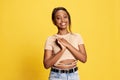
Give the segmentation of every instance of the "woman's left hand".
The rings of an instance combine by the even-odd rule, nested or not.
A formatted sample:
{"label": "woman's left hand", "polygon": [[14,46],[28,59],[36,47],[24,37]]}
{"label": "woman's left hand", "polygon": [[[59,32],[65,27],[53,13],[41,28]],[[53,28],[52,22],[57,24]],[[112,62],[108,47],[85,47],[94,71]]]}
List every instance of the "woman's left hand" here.
{"label": "woman's left hand", "polygon": [[58,38],[58,40],[63,46],[68,47],[70,44],[68,41],[63,38]]}

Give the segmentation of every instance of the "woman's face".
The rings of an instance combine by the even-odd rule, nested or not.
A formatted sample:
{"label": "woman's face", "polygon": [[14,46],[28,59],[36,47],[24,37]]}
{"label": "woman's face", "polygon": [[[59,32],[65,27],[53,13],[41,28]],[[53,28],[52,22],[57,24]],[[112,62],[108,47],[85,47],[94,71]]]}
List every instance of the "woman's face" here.
{"label": "woman's face", "polygon": [[69,21],[67,13],[63,10],[60,10],[56,12],[55,17],[55,24],[58,28],[59,29],[66,29],[67,27],[68,25],[69,27]]}

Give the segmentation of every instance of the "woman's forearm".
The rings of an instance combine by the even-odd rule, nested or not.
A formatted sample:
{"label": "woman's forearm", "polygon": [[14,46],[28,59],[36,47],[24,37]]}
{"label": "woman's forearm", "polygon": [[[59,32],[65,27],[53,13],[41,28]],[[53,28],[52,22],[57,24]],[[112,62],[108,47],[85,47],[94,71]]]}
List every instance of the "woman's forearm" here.
{"label": "woman's forearm", "polygon": [[79,50],[78,50],[70,44],[71,45],[67,46],[67,49],[72,53],[75,58],[84,63],[87,61],[87,57],[86,52],[82,52]]}
{"label": "woman's forearm", "polygon": [[50,58],[44,61],[44,65],[46,69],[47,69],[54,65],[62,55],[66,49],[63,49],[61,50]]}

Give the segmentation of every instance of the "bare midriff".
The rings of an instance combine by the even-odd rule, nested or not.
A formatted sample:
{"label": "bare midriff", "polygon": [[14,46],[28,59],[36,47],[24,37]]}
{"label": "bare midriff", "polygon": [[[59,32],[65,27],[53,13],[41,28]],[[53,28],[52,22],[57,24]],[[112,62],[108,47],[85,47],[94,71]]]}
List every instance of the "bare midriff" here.
{"label": "bare midriff", "polygon": [[68,59],[60,61],[57,65],[54,65],[54,67],[61,69],[69,69],[75,67],[77,65],[77,61],[73,59]]}

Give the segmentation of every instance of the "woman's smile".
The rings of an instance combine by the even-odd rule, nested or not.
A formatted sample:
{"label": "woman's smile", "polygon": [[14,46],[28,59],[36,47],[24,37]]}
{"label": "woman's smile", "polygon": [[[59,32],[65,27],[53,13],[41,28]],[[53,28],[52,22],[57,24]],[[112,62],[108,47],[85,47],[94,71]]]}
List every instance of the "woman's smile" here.
{"label": "woman's smile", "polygon": [[64,23],[60,23],[61,26],[66,26],[67,23],[63,22]]}

